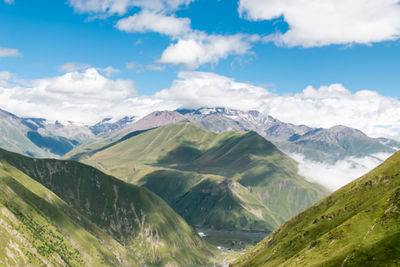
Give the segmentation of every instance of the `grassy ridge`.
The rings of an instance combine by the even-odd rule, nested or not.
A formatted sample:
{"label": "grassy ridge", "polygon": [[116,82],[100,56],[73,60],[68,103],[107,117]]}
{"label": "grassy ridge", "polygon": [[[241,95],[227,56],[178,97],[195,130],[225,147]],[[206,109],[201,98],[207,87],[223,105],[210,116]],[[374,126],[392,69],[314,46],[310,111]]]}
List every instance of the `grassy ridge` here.
{"label": "grassy ridge", "polygon": [[205,131],[190,123],[185,122],[169,125],[150,130],[113,145],[90,156],[82,161],[128,182],[138,184],[148,188],[163,198],[181,215],[194,226],[206,228],[238,230],[262,230],[271,231],[286,219],[313,203],[327,193],[323,187],[308,182],[298,175],[296,162],[286,156],[272,144],[253,132],[246,133],[228,132],[220,134]]}
{"label": "grassy ridge", "polygon": [[368,174],[347,185],[296,216],[284,224],[272,234],[243,256],[237,259],[231,266],[378,266],[400,266],[400,153],[397,153]]}
{"label": "grassy ridge", "polygon": [[[70,209],[81,215],[75,216],[79,218],[84,217],[91,225],[96,227],[122,248],[129,251],[131,256],[121,258],[136,258],[136,263],[167,264],[180,264],[187,265],[208,263],[208,258],[212,257],[212,252],[191,227],[164,202],[154,194],[147,190],[136,186],[127,184],[110,176],[104,174],[93,168],[76,162],[52,160],[31,159],[20,155],[0,150],[0,159],[17,168],[53,192],[67,203]],[[82,226],[87,231],[92,232],[91,228],[86,229],[86,224]],[[99,254],[94,252],[87,255]],[[53,218],[51,213],[48,217]]]}

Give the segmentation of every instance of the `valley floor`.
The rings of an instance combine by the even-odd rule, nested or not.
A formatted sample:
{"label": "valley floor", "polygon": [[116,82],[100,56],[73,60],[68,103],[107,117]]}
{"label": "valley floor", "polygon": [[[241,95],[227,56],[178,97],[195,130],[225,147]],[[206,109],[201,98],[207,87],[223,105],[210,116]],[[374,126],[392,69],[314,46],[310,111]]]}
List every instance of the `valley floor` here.
{"label": "valley floor", "polygon": [[265,232],[255,231],[251,232],[245,231],[229,231],[209,229],[195,228],[198,233],[204,240],[218,248],[219,252],[212,262],[214,263],[214,266],[224,267],[228,266],[230,262],[242,255],[249,249],[265,238],[267,236],[271,233]]}

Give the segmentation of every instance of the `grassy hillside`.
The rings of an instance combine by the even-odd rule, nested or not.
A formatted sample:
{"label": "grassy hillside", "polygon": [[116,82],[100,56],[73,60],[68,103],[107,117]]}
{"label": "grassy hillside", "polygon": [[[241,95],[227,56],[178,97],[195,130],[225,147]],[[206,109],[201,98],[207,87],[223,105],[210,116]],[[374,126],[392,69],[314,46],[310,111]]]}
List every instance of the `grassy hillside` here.
{"label": "grassy hillside", "polygon": [[272,234],[251,250],[231,264],[231,266],[400,266],[400,153],[397,153],[368,174],[347,185],[296,216],[284,224]]}
{"label": "grassy hillside", "polygon": [[327,192],[320,186],[309,183],[297,174],[297,163],[282,153],[272,144],[253,132],[246,133],[228,132],[220,134],[205,131],[190,123],[182,122],[161,127],[138,134],[92,154],[88,154],[88,158],[82,158],[83,162],[90,164],[127,182],[142,185],[159,195],[193,226],[216,229],[252,231],[256,230],[271,231],[284,221],[321,198]]}
{"label": "grassy hillside", "polygon": [[0,265],[13,266],[25,266],[29,265],[38,266],[48,265],[95,266],[120,265],[124,266],[135,265],[140,261],[124,247],[87,219],[69,206],[62,200],[49,190],[17,169],[1,159],[0,170]]}
{"label": "grassy hillside", "polygon": [[[14,248],[14,254],[7,253],[6,247],[1,250],[6,252],[1,259],[5,262],[16,255],[23,260],[36,257],[29,256],[30,246],[43,253],[50,261],[58,244],[53,245],[53,235],[64,246],[61,258],[70,257],[68,265],[86,265],[95,266],[103,264],[110,265],[161,264],[184,265],[207,264],[212,252],[191,227],[162,200],[148,190],[128,184],[102,173],[96,169],[76,162],[27,158],[20,155],[0,150],[1,172],[1,184],[5,193],[17,195],[21,200],[2,194],[0,203],[20,221],[14,224],[9,220],[5,222],[15,231],[5,236],[5,243]],[[21,235],[34,245],[27,244],[22,241],[16,249],[14,244]],[[35,239],[44,232],[43,239],[37,245]],[[70,239],[77,235],[80,239]],[[80,236],[80,232],[87,236]],[[92,243],[86,246],[86,242]]]}

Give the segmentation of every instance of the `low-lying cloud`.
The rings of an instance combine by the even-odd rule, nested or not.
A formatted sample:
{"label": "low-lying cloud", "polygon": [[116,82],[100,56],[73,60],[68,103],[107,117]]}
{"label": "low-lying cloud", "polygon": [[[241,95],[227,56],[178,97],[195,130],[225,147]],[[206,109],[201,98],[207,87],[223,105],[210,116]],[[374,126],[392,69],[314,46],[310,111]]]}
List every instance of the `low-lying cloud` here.
{"label": "low-lying cloud", "polygon": [[304,155],[298,154],[288,154],[299,163],[299,174],[305,177],[309,181],[318,183],[324,186],[330,190],[334,191],[354,180],[364,175],[388,158],[392,154],[384,153],[378,153],[363,158],[349,157],[339,161],[334,164],[321,163],[309,160],[304,157]]}

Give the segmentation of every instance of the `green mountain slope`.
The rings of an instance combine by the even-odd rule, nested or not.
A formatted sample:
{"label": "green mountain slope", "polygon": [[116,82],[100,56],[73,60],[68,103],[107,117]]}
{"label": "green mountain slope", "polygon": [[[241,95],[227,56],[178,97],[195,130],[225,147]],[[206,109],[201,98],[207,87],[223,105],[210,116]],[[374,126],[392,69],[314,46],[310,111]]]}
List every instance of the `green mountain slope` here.
{"label": "green mountain slope", "polygon": [[0,178],[0,265],[13,266],[24,266],[31,265],[38,266],[51,264],[52,265],[85,266],[121,265],[125,266],[138,264],[138,259],[124,247],[87,219],[70,207],[62,200],[49,190],[17,169],[1,159]]}
{"label": "green mountain slope", "polygon": [[347,185],[296,216],[287,222],[251,250],[231,264],[231,266],[400,266],[400,151],[368,174]]}
{"label": "green mountain slope", "polygon": [[90,164],[127,182],[142,185],[159,195],[193,226],[225,230],[256,230],[271,231],[284,221],[321,198],[327,191],[322,187],[308,182],[298,175],[296,162],[282,153],[272,144],[253,132],[247,133],[228,132],[220,134],[205,131],[190,123],[182,122],[161,127],[141,133],[94,153],[82,158],[83,162]]}
{"label": "green mountain slope", "polygon": [[[1,196],[0,204],[20,220],[15,224],[3,219],[14,232],[5,236],[5,242],[0,243],[13,247],[19,235],[33,243],[26,245],[23,240],[13,254],[7,253],[7,248],[1,250],[6,252],[0,258],[4,262],[10,261],[11,255],[17,255],[20,260],[36,258],[29,253],[30,246],[39,253],[43,250],[47,261],[52,260],[53,254],[56,259],[68,257],[69,266],[86,264],[90,266],[104,265],[114,265],[163,264],[182,265],[207,264],[212,252],[191,227],[164,202],[157,196],[145,189],[124,183],[93,168],[76,162],[27,158],[7,151],[0,150],[1,174],[1,185],[4,192]],[[36,244],[34,239],[43,233],[51,232]],[[61,254],[53,252],[59,244],[65,246]],[[81,239],[72,239],[76,235]],[[54,244],[51,236],[55,236]],[[92,244],[86,246],[86,241]]]}

